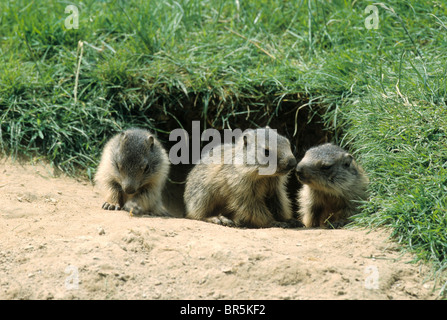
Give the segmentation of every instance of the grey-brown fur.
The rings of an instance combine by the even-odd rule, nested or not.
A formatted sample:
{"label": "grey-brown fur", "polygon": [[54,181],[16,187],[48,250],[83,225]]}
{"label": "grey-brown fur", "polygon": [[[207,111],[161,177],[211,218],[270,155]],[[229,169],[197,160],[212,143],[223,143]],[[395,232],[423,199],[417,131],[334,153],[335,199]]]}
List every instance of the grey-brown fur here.
{"label": "grey-brown fur", "polygon": [[165,216],[169,215],[162,203],[161,193],[168,176],[170,163],[166,152],[158,140],[147,130],[133,128],[118,134],[111,138],[105,145],[95,178],[95,184],[104,192],[105,201],[102,207],[107,210],[125,210],[137,215],[147,214],[148,215]]}
{"label": "grey-brown fur", "polygon": [[328,226],[339,227],[343,225],[347,222],[347,218],[356,212],[358,203],[355,200],[366,200],[367,196],[368,177],[362,168],[356,162],[350,154],[341,148],[333,144],[328,143],[311,148],[307,151],[304,157],[298,164],[296,169],[296,173],[299,180],[303,184],[303,188],[298,192],[298,200],[300,207],[299,214],[303,222],[306,227],[323,227]]}
{"label": "grey-brown fur", "polygon": [[[290,171],[296,166],[296,160],[291,151],[288,139],[275,133],[270,127],[256,130],[246,130],[243,135],[236,140],[234,144],[224,144],[217,147],[205,157],[192,169],[187,178],[184,196],[186,208],[186,218],[196,219],[228,226],[249,227],[271,227],[275,226],[286,227],[294,227],[300,224],[297,220],[292,219],[291,205],[286,193],[286,184]],[[269,175],[259,175],[262,165],[258,162],[260,155],[255,159],[249,156],[239,158],[242,154],[246,155],[249,141],[255,141],[257,147],[263,154],[270,147],[264,143],[268,138],[261,140],[256,138],[261,131],[268,136],[276,137],[277,145],[277,152],[271,148],[269,156],[277,158],[277,167],[274,173]],[[217,152],[221,152],[220,163],[204,163]],[[222,163],[226,156],[233,160],[233,164]],[[238,165],[236,157],[241,160]]]}

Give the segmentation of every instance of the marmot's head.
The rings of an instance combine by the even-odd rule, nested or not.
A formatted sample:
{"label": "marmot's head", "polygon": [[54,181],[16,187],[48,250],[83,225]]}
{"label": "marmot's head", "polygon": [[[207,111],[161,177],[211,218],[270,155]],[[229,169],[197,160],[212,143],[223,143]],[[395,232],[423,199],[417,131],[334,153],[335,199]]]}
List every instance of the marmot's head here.
{"label": "marmot's head", "polygon": [[154,173],[158,172],[161,162],[160,148],[157,142],[150,132],[140,129],[130,129],[120,133],[119,138],[118,147],[113,158],[115,171],[115,175],[125,193],[129,194],[133,194],[140,188],[146,184],[149,183]]}
{"label": "marmot's head", "polygon": [[307,184],[310,188],[336,195],[342,195],[353,190],[358,182],[358,176],[359,174],[358,167],[353,158],[353,156],[341,148],[331,143],[327,143],[322,145],[310,148],[305,154],[304,158],[299,162],[296,168],[296,174],[300,183]]}
{"label": "marmot's head", "polygon": [[296,159],[292,153],[289,140],[277,133],[275,129],[265,128],[245,130],[236,142],[235,151],[235,157],[236,163],[242,163],[246,166],[254,168],[259,175],[285,175],[295,168],[297,163]]}

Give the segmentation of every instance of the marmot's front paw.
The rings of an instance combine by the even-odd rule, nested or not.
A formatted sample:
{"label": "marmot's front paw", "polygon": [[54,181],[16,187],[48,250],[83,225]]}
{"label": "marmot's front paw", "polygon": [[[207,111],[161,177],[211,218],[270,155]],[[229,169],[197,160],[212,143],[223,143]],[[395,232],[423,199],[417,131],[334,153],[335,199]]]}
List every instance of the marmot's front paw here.
{"label": "marmot's front paw", "polygon": [[220,215],[219,216],[209,217],[206,221],[217,224],[230,227],[235,227],[236,225],[234,221],[225,217],[226,216]]}
{"label": "marmot's front paw", "polygon": [[111,204],[107,202],[104,202],[103,206],[102,204],[102,209],[109,210],[121,210],[121,207],[117,204]]}
{"label": "marmot's front paw", "polygon": [[295,219],[290,219],[282,222],[278,221],[273,222],[272,226],[274,227],[285,228],[297,228],[304,227],[304,226],[299,220]]}
{"label": "marmot's front paw", "polygon": [[141,215],[145,213],[141,207],[141,206],[135,203],[129,202],[127,202],[124,206],[123,208],[124,210],[129,212],[134,215]]}
{"label": "marmot's front paw", "polygon": [[168,210],[162,209],[158,211],[154,211],[153,213],[150,213],[151,215],[163,217],[171,217],[171,214],[167,211]]}
{"label": "marmot's front paw", "polygon": [[295,219],[290,219],[286,221],[287,225],[287,228],[300,228],[305,227],[303,223],[299,220]]}

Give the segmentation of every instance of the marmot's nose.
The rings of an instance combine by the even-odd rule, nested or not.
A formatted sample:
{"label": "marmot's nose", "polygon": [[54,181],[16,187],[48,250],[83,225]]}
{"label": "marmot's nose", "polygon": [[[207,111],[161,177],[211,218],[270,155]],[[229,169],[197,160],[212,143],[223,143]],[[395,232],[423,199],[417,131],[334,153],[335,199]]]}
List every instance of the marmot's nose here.
{"label": "marmot's nose", "polygon": [[295,158],[291,158],[288,160],[287,167],[290,171],[291,170],[297,165],[297,162]]}
{"label": "marmot's nose", "polygon": [[136,191],[134,187],[130,186],[126,186],[125,188],[124,186],[124,192],[127,194],[134,194]]}

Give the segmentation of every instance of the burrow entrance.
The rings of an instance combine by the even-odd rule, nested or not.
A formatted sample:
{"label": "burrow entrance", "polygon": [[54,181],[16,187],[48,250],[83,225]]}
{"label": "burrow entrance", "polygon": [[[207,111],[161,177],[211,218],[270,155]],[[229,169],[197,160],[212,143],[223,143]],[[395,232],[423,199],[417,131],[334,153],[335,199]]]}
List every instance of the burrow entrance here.
{"label": "burrow entrance", "polygon": [[[178,141],[169,141],[169,132],[175,129],[184,129],[191,137],[193,121],[200,121],[200,131],[210,128],[218,129],[222,134],[224,129],[244,129],[269,126],[290,140],[293,154],[299,162],[306,150],[313,146],[330,141],[333,137],[333,132],[325,127],[322,117],[325,111],[323,106],[314,103],[311,108],[307,98],[283,99],[279,105],[272,102],[255,102],[251,101],[245,105],[240,102],[231,109],[219,107],[219,103],[212,103],[208,104],[207,112],[204,116],[202,106],[191,103],[196,100],[192,98],[182,104],[182,109],[166,118],[158,125],[166,133],[158,133],[159,138],[168,151]],[[164,194],[164,201],[169,212],[178,217],[183,216],[185,211],[183,200],[183,194],[187,175],[192,168],[192,164],[171,165],[170,175]],[[289,177],[288,190],[289,196],[292,201],[294,212],[297,212],[296,193],[301,186],[293,174]],[[209,142],[204,141],[201,148]]]}

